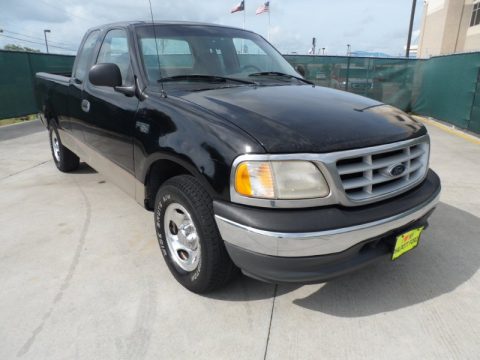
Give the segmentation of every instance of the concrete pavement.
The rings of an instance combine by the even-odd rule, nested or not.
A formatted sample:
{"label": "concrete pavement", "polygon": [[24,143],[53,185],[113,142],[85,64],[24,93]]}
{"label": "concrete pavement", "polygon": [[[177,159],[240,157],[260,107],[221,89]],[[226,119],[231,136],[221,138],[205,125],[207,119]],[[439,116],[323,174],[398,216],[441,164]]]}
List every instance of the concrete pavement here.
{"label": "concrete pavement", "polygon": [[296,359],[398,359],[479,358],[480,349],[480,146],[433,127],[429,127],[432,138],[432,168],[439,172],[443,182],[442,199],[418,248],[395,262],[380,262],[361,271],[324,284],[304,286],[275,286],[242,277],[224,290],[203,297],[189,293],[174,281],[161,257],[153,229],[153,216],[87,166],[72,174],[59,173],[51,160],[46,131],[0,142],[0,359]]}

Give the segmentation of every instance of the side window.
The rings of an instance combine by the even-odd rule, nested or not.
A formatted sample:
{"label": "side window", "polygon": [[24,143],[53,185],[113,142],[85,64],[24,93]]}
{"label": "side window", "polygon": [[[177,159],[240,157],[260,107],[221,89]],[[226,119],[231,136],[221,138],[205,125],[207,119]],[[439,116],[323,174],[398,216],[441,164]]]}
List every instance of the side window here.
{"label": "side window", "polygon": [[97,30],[91,32],[88,36],[84,43],[82,48],[79,51],[77,56],[78,58],[76,67],[75,72],[73,75],[74,78],[83,82],[88,70],[88,67],[90,63],[96,43],[99,35],[99,31]]}
{"label": "side window", "polygon": [[121,29],[115,29],[109,31],[103,40],[96,63],[114,63],[119,67],[122,77],[123,85],[128,86],[133,84],[133,74],[131,66],[128,44],[127,35],[126,31]]}
{"label": "side window", "polygon": [[248,39],[234,38],[233,40],[235,48],[239,61],[240,67],[246,67],[248,66],[253,67],[259,71],[267,71],[267,70],[271,64],[267,55],[264,50],[259,47],[256,43]]}

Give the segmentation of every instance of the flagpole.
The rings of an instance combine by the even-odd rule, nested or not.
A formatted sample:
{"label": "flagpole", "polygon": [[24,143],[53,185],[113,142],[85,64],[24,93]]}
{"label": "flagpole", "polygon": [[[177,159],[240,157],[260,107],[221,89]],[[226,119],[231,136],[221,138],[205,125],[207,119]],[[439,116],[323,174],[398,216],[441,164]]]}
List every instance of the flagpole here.
{"label": "flagpole", "polygon": [[270,8],[269,6],[268,13],[268,27],[267,38],[270,43]]}
{"label": "flagpole", "polygon": [[[243,2],[243,30],[245,30],[246,18],[246,4],[245,0]],[[244,53],[244,47],[245,49],[244,40],[242,37],[242,46],[241,53]]]}

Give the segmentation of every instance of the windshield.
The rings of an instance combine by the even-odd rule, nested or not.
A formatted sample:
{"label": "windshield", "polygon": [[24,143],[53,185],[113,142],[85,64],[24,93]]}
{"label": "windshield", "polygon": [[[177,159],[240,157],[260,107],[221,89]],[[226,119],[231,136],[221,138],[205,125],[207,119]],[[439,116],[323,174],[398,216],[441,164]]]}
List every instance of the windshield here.
{"label": "windshield", "polygon": [[205,81],[209,76],[218,78],[222,77],[233,80],[237,79],[252,82],[264,77],[270,81],[278,74],[286,74],[293,77],[299,76],[289,63],[267,42],[260,36],[254,33],[237,29],[213,26],[172,24],[173,25],[155,25],[155,30],[152,25],[143,25],[136,28],[139,46],[144,68],[149,82],[156,83],[164,79],[179,81]]}

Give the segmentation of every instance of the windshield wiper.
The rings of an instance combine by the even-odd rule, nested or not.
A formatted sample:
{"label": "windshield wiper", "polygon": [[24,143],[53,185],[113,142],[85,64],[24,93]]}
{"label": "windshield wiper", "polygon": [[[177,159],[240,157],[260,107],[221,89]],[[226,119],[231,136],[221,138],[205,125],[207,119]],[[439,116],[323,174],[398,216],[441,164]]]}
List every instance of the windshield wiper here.
{"label": "windshield wiper", "polygon": [[180,75],[164,77],[156,81],[159,82],[169,82],[187,80],[201,81],[212,82],[220,82],[224,83],[230,81],[244,84],[257,85],[257,83],[253,81],[221,76],[213,75],[201,75],[193,74],[191,75]]}
{"label": "windshield wiper", "polygon": [[249,74],[250,77],[272,76],[285,77],[291,79],[295,79],[311,85],[315,85],[314,83],[301,77],[288,74],[280,72],[271,71],[267,71],[265,72],[260,72]]}

